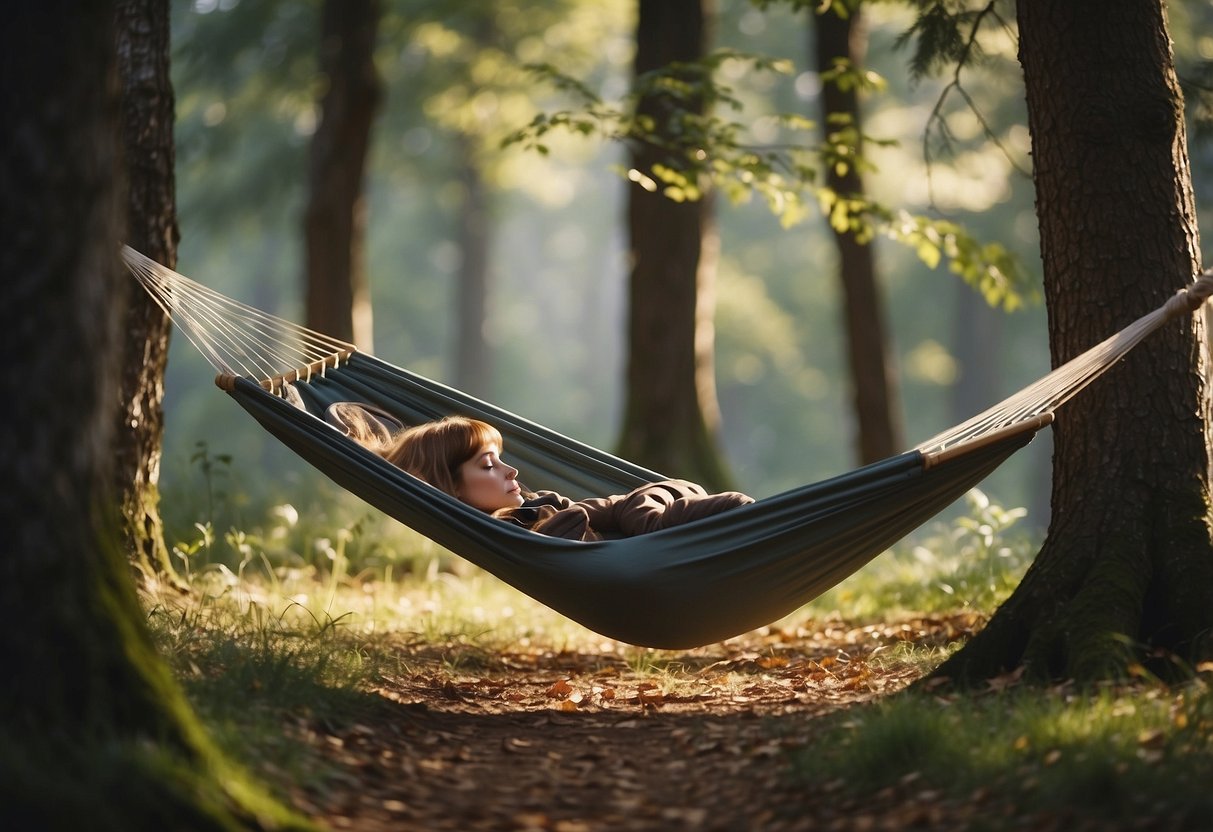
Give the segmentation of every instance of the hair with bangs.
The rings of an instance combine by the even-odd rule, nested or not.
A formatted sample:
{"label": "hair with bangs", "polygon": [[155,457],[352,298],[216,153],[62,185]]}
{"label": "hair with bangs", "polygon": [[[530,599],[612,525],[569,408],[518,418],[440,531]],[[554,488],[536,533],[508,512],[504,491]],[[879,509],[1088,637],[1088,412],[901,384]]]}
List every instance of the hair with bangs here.
{"label": "hair with bangs", "polygon": [[382,454],[388,461],[450,495],[455,497],[459,481],[459,469],[466,462],[474,457],[486,444],[495,443],[500,451],[503,442],[500,432],[494,427],[482,421],[458,416],[449,416],[436,421],[425,423],[402,431]]}

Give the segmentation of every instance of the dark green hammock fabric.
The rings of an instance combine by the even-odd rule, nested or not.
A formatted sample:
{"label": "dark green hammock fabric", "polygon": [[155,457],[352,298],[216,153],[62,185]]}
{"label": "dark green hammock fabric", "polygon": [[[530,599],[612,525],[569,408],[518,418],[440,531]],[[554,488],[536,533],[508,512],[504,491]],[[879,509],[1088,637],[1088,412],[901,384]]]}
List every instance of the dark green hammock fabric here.
{"label": "dark green hammock fabric", "polygon": [[374,357],[356,353],[343,366],[294,385],[308,409],[303,411],[249,379],[237,378],[230,392],[266,429],[335,482],[444,547],[593,631],[628,643],[657,648],[687,648],[716,642],[773,622],[832,587],[961,496],[1034,436],[1032,428],[926,468],[921,452],[912,451],[816,484],[804,486],[700,521],[633,538],[587,542],[548,537],[499,521],[419,481],[346,437],[321,418],[326,406],[338,401],[356,401],[381,407],[409,425],[455,413],[481,419],[503,432],[505,454],[530,489],[554,489],[574,498],[620,493],[661,476]]}

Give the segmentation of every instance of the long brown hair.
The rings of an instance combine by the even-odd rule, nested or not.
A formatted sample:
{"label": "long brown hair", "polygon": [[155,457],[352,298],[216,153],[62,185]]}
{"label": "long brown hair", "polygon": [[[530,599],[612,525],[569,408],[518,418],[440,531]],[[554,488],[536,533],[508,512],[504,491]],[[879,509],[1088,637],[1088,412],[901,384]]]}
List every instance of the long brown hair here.
{"label": "long brown hair", "polygon": [[479,452],[486,444],[495,443],[501,450],[502,436],[496,428],[482,421],[459,416],[449,416],[436,421],[425,423],[402,431],[382,453],[388,461],[452,496],[456,496],[460,467]]}

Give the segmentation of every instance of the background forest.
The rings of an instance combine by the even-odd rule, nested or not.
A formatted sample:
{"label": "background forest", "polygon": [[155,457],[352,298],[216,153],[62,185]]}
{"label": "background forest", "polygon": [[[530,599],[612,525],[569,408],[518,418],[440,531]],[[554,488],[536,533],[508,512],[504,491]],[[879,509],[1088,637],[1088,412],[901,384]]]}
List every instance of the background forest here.
{"label": "background forest", "polygon": [[[591,444],[609,449],[619,441],[627,277],[622,147],[591,138],[553,138],[547,154],[500,142],[539,112],[569,104],[524,65],[541,61],[588,83],[608,102],[625,94],[634,47],[634,4],[613,0],[518,0],[491,4],[410,1],[384,4],[376,56],[386,94],[373,129],[367,176],[367,268],[374,309],[374,353],[437,380],[459,385],[454,373],[459,232],[471,172],[486,196],[489,264],[486,335],[492,351],[491,371],[475,394]],[[984,39],[985,59],[960,78],[970,103],[955,92],[940,98],[953,76],[910,81],[910,49],[897,43],[914,18],[901,3],[869,3],[867,64],[886,84],[863,98],[866,133],[887,143],[867,147],[876,169],[865,177],[871,195],[889,206],[960,222],[979,240],[1000,242],[1018,257],[1029,283],[1018,311],[995,309],[942,264],[932,269],[909,247],[877,239],[877,264],[886,299],[907,444],[913,444],[1002,398],[1050,369],[1045,314],[1038,296],[1040,266],[1021,78],[1013,33]],[[179,271],[287,319],[302,320],[303,226],[309,143],[317,122],[318,3],[196,0],[173,4],[173,77],[178,114]],[[836,257],[825,220],[814,212],[788,222],[757,198],[740,203],[717,199],[722,244],[716,320],[717,377],[724,451],[738,488],[759,497],[843,471],[857,464],[841,323]],[[197,487],[196,452],[241,459],[235,491],[276,494],[283,480],[312,477],[209,385],[210,371],[185,340],[177,338],[169,365],[163,482],[166,493]],[[740,60],[721,66],[758,144],[789,142],[770,116],[795,112],[817,121],[821,80],[811,68],[810,14],[785,5],[719,0],[714,46],[785,60],[787,72],[760,71]],[[1029,507],[1029,523],[1043,529],[1048,511],[1049,446],[1047,432],[982,486],[1001,503]],[[1188,81],[1213,54],[1213,5],[1191,0],[1170,4],[1179,72]],[[1191,130],[1196,195],[1213,193],[1213,154],[1199,129]],[[940,102],[951,144],[924,139]]]}

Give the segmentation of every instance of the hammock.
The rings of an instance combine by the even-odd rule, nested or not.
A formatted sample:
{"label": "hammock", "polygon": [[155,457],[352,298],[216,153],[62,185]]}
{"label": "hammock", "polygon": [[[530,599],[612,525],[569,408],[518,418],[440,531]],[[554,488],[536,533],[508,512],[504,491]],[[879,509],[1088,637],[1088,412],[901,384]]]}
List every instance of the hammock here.
{"label": "hammock", "polygon": [[1213,277],[1207,273],[1160,308],[996,406],[902,454],[696,522],[633,538],[585,542],[549,537],[497,520],[422,482],[351,440],[322,417],[329,406],[342,401],[365,403],[411,425],[456,413],[485,421],[501,430],[509,460],[522,470],[528,487],[555,490],[575,499],[623,492],[666,477],[567,437],[493,405],[358,351],[354,347],[234,301],[124,247],[126,265],[218,372],[215,382],[278,439],[346,490],[553,609],[604,636],[646,647],[680,649],[713,643],[770,623],[797,609],[848,576],[976,485],[1052,420],[1054,411],[1169,319],[1193,312],[1213,291]]}

